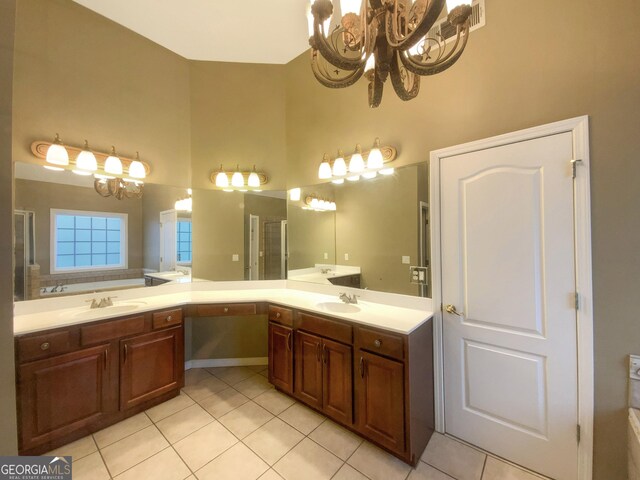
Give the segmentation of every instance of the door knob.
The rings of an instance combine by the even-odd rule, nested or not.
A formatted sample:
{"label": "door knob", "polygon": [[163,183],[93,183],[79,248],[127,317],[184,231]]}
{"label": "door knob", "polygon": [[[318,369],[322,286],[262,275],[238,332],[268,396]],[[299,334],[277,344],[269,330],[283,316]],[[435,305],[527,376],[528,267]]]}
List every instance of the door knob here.
{"label": "door knob", "polygon": [[464,315],[463,312],[459,312],[457,311],[455,306],[450,304],[449,304],[445,306],[445,311],[448,313],[457,315],[461,317]]}

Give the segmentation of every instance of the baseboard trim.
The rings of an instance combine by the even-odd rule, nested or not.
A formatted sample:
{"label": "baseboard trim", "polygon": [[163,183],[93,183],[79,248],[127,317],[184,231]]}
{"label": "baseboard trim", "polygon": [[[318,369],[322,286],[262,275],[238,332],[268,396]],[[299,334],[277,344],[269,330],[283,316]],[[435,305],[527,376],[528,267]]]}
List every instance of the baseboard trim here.
{"label": "baseboard trim", "polygon": [[268,357],[251,357],[249,358],[235,358],[213,359],[196,359],[185,362],[185,370],[196,368],[226,367],[231,366],[268,365]]}

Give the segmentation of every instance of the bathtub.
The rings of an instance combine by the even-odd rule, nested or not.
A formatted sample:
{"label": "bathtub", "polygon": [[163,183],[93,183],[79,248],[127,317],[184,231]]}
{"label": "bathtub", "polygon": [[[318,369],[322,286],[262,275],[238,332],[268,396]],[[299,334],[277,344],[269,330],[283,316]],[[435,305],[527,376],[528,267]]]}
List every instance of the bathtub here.
{"label": "bathtub", "polygon": [[45,293],[41,291],[40,296],[42,298],[47,298],[72,294],[88,293],[102,291],[117,290],[125,288],[145,287],[145,282],[144,278],[135,278],[133,279],[124,279],[68,284],[64,285],[64,291],[60,292],[50,292],[51,287],[47,287],[47,292]]}

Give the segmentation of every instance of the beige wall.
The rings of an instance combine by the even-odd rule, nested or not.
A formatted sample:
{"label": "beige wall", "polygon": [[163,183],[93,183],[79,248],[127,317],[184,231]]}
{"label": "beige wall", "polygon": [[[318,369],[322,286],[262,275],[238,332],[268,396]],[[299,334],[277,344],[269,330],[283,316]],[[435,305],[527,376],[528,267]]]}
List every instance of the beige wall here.
{"label": "beige wall", "polygon": [[203,317],[190,319],[191,331],[191,345],[187,348],[188,354],[185,360],[198,359],[219,359],[267,357],[268,353],[267,319],[265,315],[254,315],[238,317]]}
{"label": "beige wall", "polygon": [[[359,266],[361,270],[361,287],[372,290],[411,295],[418,295],[418,286],[410,283],[409,266],[402,263],[402,256],[409,256],[411,265],[418,265],[418,186],[417,165],[396,170],[393,176],[380,176],[376,179],[337,186],[334,191],[337,205],[336,218],[336,251],[337,263],[341,265]],[[345,254],[349,254],[349,260],[345,260]]]}
{"label": "beige wall", "polygon": [[0,86],[0,159],[0,222],[3,226],[0,230],[0,248],[5,254],[0,257],[0,276],[3,280],[3,288],[0,288],[0,386],[0,410],[2,414],[0,418],[0,455],[17,455],[17,437],[14,362],[13,319],[13,256],[7,253],[12,251],[13,243],[13,190],[12,179],[13,173],[11,152],[12,126],[12,97],[15,17],[15,0],[3,0],[0,4]]}
{"label": "beige wall", "polygon": [[375,136],[400,148],[399,165],[427,160],[431,150],[585,114],[590,116],[595,338],[595,479],[600,480],[626,479],[625,418],[627,374],[626,354],[640,351],[640,334],[635,313],[640,309],[640,256],[637,251],[640,243],[640,164],[638,160],[640,113],[640,63],[635,60],[640,54],[640,10],[635,0],[618,0],[611,2],[569,0],[561,2],[546,0],[525,3],[506,0],[487,1],[487,26],[473,33],[468,48],[458,64],[440,75],[422,78],[421,95],[410,103],[401,102],[387,83],[382,104],[377,110],[367,107],[367,85],[364,80],[349,89],[333,90],[320,86],[311,75],[306,53],[287,66],[287,149],[289,186],[313,183],[324,152],[373,141]]}
{"label": "beige wall", "polygon": [[234,170],[238,164],[242,170],[250,170],[255,163],[257,171],[264,171],[271,179],[264,188],[268,190],[282,190],[286,189],[285,112],[285,97],[284,66],[209,62],[190,62],[191,92],[191,127],[193,188],[211,188],[210,173],[224,165],[225,170]]}
{"label": "beige wall", "polygon": [[108,152],[113,144],[121,155],[133,157],[138,150],[141,158],[149,162],[152,168],[149,182],[186,186],[190,179],[190,127],[189,68],[186,60],[121,26],[69,0],[22,0],[18,2],[15,47],[15,71],[13,121],[13,160],[33,162],[30,145],[33,140],[52,140],[57,131],[67,144],[81,146],[86,138],[94,149]]}
{"label": "beige wall", "polygon": [[143,247],[142,200],[138,199],[132,199],[118,200],[113,197],[101,197],[91,188],[20,179],[15,179],[15,208],[35,212],[36,261],[40,266],[40,275],[50,275],[50,212],[51,208],[102,212],[123,213],[128,215],[128,269],[142,268]]}
{"label": "beige wall", "polygon": [[[220,281],[229,280],[243,280],[245,260],[244,253],[244,195],[239,192],[226,192],[211,190],[193,189],[193,210],[192,214],[193,232],[192,237],[193,247],[193,268],[192,273],[195,278]],[[232,261],[232,254],[239,254],[239,262]]]}

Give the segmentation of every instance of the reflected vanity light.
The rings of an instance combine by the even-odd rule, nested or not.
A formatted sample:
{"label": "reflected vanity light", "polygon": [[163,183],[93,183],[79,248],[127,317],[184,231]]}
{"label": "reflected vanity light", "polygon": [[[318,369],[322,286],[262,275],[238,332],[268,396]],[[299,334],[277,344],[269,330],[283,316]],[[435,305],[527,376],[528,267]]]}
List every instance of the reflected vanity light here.
{"label": "reflected vanity light", "polygon": [[192,212],[192,189],[188,187],[187,192],[188,197],[180,199],[175,202],[175,210],[180,211]]}
{"label": "reflected vanity light", "polygon": [[289,191],[289,197],[291,201],[300,201],[301,197],[301,189],[299,188],[294,188]]}
{"label": "reflected vanity light", "polygon": [[342,151],[338,149],[338,154],[333,161],[328,154],[324,154],[323,158],[318,171],[318,177],[322,180],[330,180],[335,184],[343,184],[345,179],[351,182],[357,181],[361,179],[374,179],[378,174],[387,175],[393,172],[393,168],[384,165],[395,160],[397,156],[397,151],[395,147],[391,146],[380,146],[379,138],[376,138],[373,146],[371,150],[363,152],[360,143],[356,145],[354,153],[346,157]]}
{"label": "reflected vanity light", "polygon": [[317,211],[321,212],[330,211],[336,211],[336,202],[328,200],[317,197],[314,195],[305,197],[305,205],[304,209]]}
{"label": "reflected vanity light", "polygon": [[263,172],[257,172],[254,164],[252,171],[244,171],[240,169],[238,164],[234,171],[225,170],[221,163],[219,170],[213,171],[209,179],[216,187],[226,192],[231,192],[235,191],[246,192],[250,191],[257,192],[262,191],[262,186],[268,182],[268,176]]}

